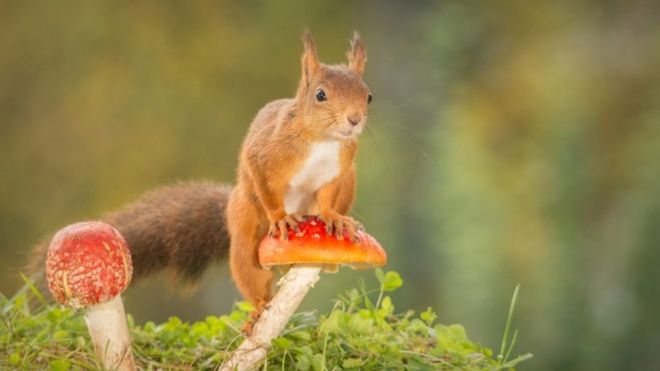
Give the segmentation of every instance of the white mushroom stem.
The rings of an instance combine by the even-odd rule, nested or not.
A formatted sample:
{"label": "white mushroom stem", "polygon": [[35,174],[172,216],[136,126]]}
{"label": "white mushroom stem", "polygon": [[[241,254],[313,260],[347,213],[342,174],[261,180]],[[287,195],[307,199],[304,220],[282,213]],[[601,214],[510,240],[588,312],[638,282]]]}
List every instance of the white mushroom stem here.
{"label": "white mushroom stem", "polygon": [[100,304],[88,307],[85,315],[85,319],[90,335],[92,339],[97,357],[102,360],[104,368],[110,370],[127,371],[136,369],[131,349],[131,344],[126,317],[121,296],[117,295],[116,297],[107,302]]}
{"label": "white mushroom stem", "polygon": [[219,369],[220,371],[249,370],[257,368],[263,361],[271,345],[271,341],[281,333],[290,318],[296,310],[309,290],[318,281],[320,272],[322,268],[320,265],[298,265],[292,267],[280,280],[278,284],[280,288],[265,310],[260,316],[253,328],[252,334],[233,352],[229,360],[224,363]]}

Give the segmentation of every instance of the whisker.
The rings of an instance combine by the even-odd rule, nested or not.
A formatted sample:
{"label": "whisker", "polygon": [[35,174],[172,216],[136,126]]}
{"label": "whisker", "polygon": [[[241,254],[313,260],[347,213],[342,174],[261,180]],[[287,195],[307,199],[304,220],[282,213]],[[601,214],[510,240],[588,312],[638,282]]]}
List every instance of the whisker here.
{"label": "whisker", "polygon": [[[413,148],[421,154],[426,160],[430,164],[435,166],[435,162],[431,156],[423,149],[421,145],[402,133],[401,134],[397,136],[401,138],[404,140]],[[378,126],[372,126],[372,128],[376,128]],[[423,136],[419,135],[421,139],[421,137]]]}
{"label": "whisker", "polygon": [[[409,113],[407,110],[401,109],[401,107],[397,105],[385,103],[381,103],[385,105],[389,105],[389,106],[391,110],[396,112],[396,114],[402,116],[406,118],[411,119],[420,124],[428,125],[430,121],[429,119],[415,114]],[[377,111],[376,116],[381,115]]]}
{"label": "whisker", "polygon": [[353,215],[356,220],[363,220],[364,218],[364,217],[355,211],[355,209],[353,209],[352,211],[351,209],[351,214]]}
{"label": "whisker", "polygon": [[424,150],[418,145],[408,138],[404,136],[401,137],[407,142],[414,148],[427,160],[429,164],[434,165],[435,165],[435,162],[431,156]]}
{"label": "whisker", "polygon": [[374,136],[372,135],[368,126],[365,126],[365,132],[369,138],[370,138],[374,145],[374,147],[379,155],[381,159],[381,160],[385,166],[387,172],[391,174],[391,169],[387,161],[386,160],[384,155]]}
{"label": "whisker", "polygon": [[420,139],[424,137],[424,135],[420,132],[404,124],[401,124],[397,122],[391,122],[387,120],[379,120],[379,125],[387,126],[387,127],[395,129],[402,129]]}

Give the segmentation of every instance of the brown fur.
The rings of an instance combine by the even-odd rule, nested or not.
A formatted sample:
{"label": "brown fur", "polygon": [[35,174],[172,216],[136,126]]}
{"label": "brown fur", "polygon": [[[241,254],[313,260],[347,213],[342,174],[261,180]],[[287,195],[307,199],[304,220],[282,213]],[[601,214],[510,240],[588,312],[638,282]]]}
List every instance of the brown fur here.
{"label": "brown fur", "polygon": [[230,187],[207,182],[187,182],[160,188],[145,194],[142,198],[118,211],[107,215],[101,219],[117,228],[127,241],[130,248],[134,265],[134,278],[139,279],[165,268],[169,268],[176,276],[187,282],[191,283],[199,279],[202,274],[209,265],[225,258],[228,254],[229,238],[224,217]]}
{"label": "brown fur", "polygon": [[[359,35],[355,34],[351,49],[347,54],[349,58],[349,65],[326,65],[319,62],[314,41],[308,32],[302,36],[305,49],[301,60],[302,76],[295,98],[273,101],[262,108],[253,120],[241,150],[237,184],[230,197],[227,210],[228,229],[231,236],[230,263],[232,275],[239,289],[246,299],[255,304],[258,315],[270,299],[273,273],[261,268],[258,262],[257,250],[259,242],[268,232],[276,233],[288,226],[295,226],[297,216],[286,215],[284,200],[291,180],[307,157],[313,144],[329,139],[341,139],[339,175],[321,187],[316,193],[314,209],[339,235],[345,227],[350,234],[354,234],[357,224],[352,218],[344,216],[350,209],[353,203],[355,188],[355,168],[353,163],[357,147],[357,135],[338,138],[337,131],[348,130],[353,126],[348,120],[352,119],[359,122],[358,127],[362,129],[366,121],[368,89],[362,80],[366,53]],[[318,102],[315,97],[318,88],[323,88],[327,96],[327,101]]]}

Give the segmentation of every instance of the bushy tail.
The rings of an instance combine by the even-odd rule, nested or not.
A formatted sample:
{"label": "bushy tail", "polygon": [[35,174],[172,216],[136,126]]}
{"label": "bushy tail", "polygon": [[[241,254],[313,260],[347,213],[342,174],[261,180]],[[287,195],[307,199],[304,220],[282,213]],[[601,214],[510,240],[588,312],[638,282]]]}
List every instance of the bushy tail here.
{"label": "bushy tail", "polygon": [[[132,283],[164,269],[168,270],[187,283],[193,283],[198,280],[209,265],[227,257],[229,249],[229,236],[226,228],[225,210],[232,187],[211,182],[199,181],[190,181],[162,187],[148,192],[135,201],[114,212],[104,215],[101,220],[115,227],[125,238],[131,251],[134,271]],[[47,239],[33,249],[27,269],[30,276],[41,289],[45,288],[44,275],[47,250],[50,239]]]}

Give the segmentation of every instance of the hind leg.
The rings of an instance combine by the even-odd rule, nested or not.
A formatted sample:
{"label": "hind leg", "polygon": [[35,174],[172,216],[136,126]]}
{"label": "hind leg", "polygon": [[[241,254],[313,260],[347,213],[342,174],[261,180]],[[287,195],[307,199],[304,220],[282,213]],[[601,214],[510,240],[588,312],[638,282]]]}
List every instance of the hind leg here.
{"label": "hind leg", "polygon": [[[273,279],[273,273],[268,270],[262,269],[258,261],[258,245],[267,232],[268,225],[266,221],[259,218],[256,207],[245,202],[240,202],[237,198],[240,194],[232,194],[227,211],[227,219],[231,241],[229,258],[232,277],[243,297],[254,305],[256,309],[252,320],[256,320],[272,297],[271,291]],[[251,328],[252,322],[245,326],[248,333]],[[236,207],[240,204],[240,209]]]}
{"label": "hind leg", "polygon": [[252,238],[235,237],[231,242],[230,255],[230,266],[232,276],[239,290],[246,300],[250,301],[257,309],[257,313],[260,313],[271,298],[271,290],[273,278],[273,274],[271,271],[262,269],[258,261],[257,250],[258,242]]}

